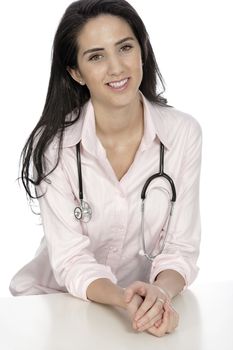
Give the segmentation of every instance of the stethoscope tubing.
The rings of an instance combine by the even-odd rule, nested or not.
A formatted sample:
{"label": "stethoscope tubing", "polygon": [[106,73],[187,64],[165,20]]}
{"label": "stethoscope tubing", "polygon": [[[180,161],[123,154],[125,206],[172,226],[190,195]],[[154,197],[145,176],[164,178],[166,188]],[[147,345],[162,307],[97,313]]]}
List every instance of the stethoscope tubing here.
{"label": "stethoscope tubing", "polygon": [[[141,231],[142,245],[143,249],[140,255],[144,255],[149,261],[153,261],[157,255],[161,253],[165,246],[166,241],[171,219],[174,204],[176,200],[176,190],[175,185],[172,179],[169,175],[164,172],[164,146],[162,142],[160,142],[160,159],[159,172],[149,177],[146,181],[142,189],[141,194],[141,201],[142,199],[141,208]],[[159,251],[154,255],[147,253],[145,240],[144,229],[144,214],[146,194],[148,187],[153,180],[160,177],[162,177],[166,179],[170,185],[171,189],[172,196],[170,200],[170,211],[167,219],[165,225],[167,226],[165,236],[163,240],[162,248],[160,247]],[[76,146],[77,168],[78,172],[79,192],[79,197],[81,205],[75,208],[74,213],[76,219],[86,222],[90,221],[92,214],[91,208],[88,203],[83,201],[83,185],[82,178],[81,159],[81,155],[80,148],[81,140]]]}
{"label": "stethoscope tubing", "polygon": [[170,176],[165,173],[164,172],[164,145],[160,142],[160,167],[159,173],[157,173],[149,177],[146,181],[143,187],[141,194],[141,199],[144,200],[145,200],[146,194],[147,189],[150,183],[155,179],[159,177],[164,177],[170,184],[172,191],[172,197],[171,201],[174,202],[176,201],[176,191],[174,183]]}
{"label": "stethoscope tubing", "polygon": [[83,199],[83,192],[82,177],[81,160],[81,156],[80,147],[81,141],[76,145],[76,149],[77,165],[78,174],[79,188],[79,198],[81,202]]}

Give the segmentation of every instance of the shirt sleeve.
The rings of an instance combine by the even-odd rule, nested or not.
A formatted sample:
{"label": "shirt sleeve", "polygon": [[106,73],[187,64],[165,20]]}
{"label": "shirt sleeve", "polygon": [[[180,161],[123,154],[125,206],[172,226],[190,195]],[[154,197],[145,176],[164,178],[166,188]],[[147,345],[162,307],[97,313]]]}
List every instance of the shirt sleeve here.
{"label": "shirt sleeve", "polygon": [[154,260],[151,267],[150,278],[150,283],[153,283],[156,277],[161,271],[169,269],[175,270],[181,274],[185,281],[185,288],[193,282],[197,275],[199,269],[196,263],[198,258],[199,252],[201,228],[199,204],[199,191],[201,160],[202,138],[202,133],[200,125],[194,118],[190,118],[190,125],[187,137],[186,146],[184,153],[184,158],[180,178],[180,184],[173,210],[169,230],[167,234],[167,239],[163,251]]}
{"label": "shirt sleeve", "polygon": [[[86,294],[87,287],[90,283],[99,278],[107,278],[116,284],[117,280],[110,267],[98,263],[90,249],[90,240],[88,236],[83,233],[81,224],[74,216],[74,208],[78,205],[70,184],[62,165],[62,161],[60,161],[57,167],[37,188],[37,195],[42,195],[39,199],[40,210],[43,227],[48,249],[50,262],[55,278],[59,285],[65,286],[69,293],[84,300],[88,301]],[[53,168],[54,158],[53,152],[47,150],[45,159],[46,167],[46,171]]]}

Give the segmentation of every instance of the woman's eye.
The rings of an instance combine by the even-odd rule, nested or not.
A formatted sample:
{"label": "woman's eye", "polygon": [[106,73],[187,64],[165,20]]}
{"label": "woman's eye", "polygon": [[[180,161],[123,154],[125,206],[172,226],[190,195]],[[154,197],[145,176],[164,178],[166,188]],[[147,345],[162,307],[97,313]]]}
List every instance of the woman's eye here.
{"label": "woman's eye", "polygon": [[125,45],[120,49],[124,51],[128,51],[133,47],[131,45]]}
{"label": "woman's eye", "polygon": [[90,57],[89,60],[90,61],[98,61],[100,59],[101,55],[94,55]]}
{"label": "woman's eye", "polygon": [[[101,59],[102,55],[97,54],[92,56],[89,58],[89,61],[99,61]],[[124,52],[125,51],[129,51],[133,48],[132,47],[131,45],[124,45],[120,50]]]}

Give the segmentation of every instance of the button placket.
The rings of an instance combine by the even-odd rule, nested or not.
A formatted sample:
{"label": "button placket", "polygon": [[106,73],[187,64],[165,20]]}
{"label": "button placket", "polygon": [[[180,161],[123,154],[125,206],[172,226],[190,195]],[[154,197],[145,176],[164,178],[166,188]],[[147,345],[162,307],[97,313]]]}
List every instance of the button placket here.
{"label": "button placket", "polygon": [[115,205],[115,216],[113,225],[111,228],[111,235],[112,239],[110,245],[107,259],[107,263],[110,264],[113,270],[117,269],[119,265],[121,258],[121,254],[125,238],[127,223],[128,202],[125,195],[119,186],[116,190],[116,198],[114,203]]}

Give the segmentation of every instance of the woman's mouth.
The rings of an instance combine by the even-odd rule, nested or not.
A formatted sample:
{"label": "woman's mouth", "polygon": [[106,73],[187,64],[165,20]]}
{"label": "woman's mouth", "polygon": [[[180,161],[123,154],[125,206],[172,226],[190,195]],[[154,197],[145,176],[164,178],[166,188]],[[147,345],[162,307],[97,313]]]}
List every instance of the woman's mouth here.
{"label": "woman's mouth", "polygon": [[119,81],[116,81],[108,83],[106,84],[113,90],[118,91],[122,91],[126,89],[128,85],[129,78],[126,78]]}

